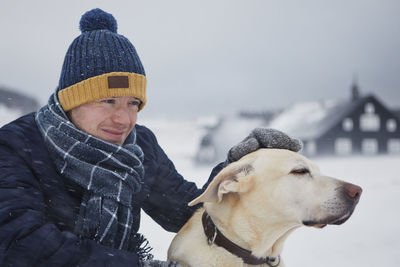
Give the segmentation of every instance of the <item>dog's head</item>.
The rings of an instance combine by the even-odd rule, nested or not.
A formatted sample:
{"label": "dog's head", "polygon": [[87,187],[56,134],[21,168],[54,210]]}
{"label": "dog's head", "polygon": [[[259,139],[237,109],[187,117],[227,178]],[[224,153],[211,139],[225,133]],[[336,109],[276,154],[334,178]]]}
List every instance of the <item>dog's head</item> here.
{"label": "dog's head", "polygon": [[318,167],[309,160],[301,155],[287,150],[277,149],[260,149],[227,166],[216,176],[202,195],[188,204],[193,205],[203,202],[206,208],[212,209],[219,206],[219,210],[229,209],[233,206],[237,209],[241,209],[241,213],[253,220],[255,224],[267,221],[276,224],[284,224],[290,226],[298,226],[302,225],[318,227],[322,227],[328,224],[342,224],[351,216],[362,192],[360,187],[337,179],[322,175]]}

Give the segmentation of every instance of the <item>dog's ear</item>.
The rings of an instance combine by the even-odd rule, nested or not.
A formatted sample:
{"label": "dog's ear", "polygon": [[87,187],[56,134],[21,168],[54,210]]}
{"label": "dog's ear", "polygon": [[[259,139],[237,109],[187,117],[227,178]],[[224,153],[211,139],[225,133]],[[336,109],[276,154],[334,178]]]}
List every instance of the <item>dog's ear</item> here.
{"label": "dog's ear", "polygon": [[221,201],[224,194],[232,192],[244,192],[248,188],[240,181],[251,173],[253,169],[251,162],[254,160],[242,160],[230,164],[222,170],[220,172],[212,181],[204,192],[200,196],[193,200],[187,205],[193,206],[199,203],[206,202],[212,202],[217,203]]}

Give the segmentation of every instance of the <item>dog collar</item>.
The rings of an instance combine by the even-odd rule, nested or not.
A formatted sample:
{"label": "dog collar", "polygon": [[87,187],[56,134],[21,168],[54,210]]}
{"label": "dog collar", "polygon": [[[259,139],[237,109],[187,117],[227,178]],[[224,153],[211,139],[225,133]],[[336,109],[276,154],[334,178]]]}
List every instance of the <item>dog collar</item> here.
{"label": "dog collar", "polygon": [[[280,262],[280,255],[276,258],[269,257],[263,258],[258,258],[252,255],[251,251],[245,249],[237,245],[224,236],[218,229],[215,225],[210,216],[209,216],[205,210],[202,216],[202,223],[206,237],[207,237],[208,243],[210,245],[214,244],[218,246],[222,247],[228,251],[236,256],[241,258],[245,264],[254,265],[266,264],[271,267],[275,267],[279,266]],[[276,265],[272,263],[277,262]]]}

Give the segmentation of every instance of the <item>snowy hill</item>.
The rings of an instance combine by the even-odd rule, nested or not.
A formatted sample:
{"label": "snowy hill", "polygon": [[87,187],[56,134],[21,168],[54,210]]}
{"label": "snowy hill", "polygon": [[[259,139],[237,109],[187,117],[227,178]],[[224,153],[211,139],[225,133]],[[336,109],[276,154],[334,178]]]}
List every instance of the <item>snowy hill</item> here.
{"label": "snowy hill", "polygon": [[31,97],[27,96],[12,89],[3,87],[0,87],[0,127],[9,122],[27,113],[37,110],[39,107],[37,100]]}
{"label": "snowy hill", "polygon": [[0,104],[2,104],[12,109],[16,109],[21,110],[22,113],[27,113],[35,110],[38,109],[39,105],[37,100],[32,97],[26,95],[17,91],[17,90],[9,88],[4,87],[0,87]]}

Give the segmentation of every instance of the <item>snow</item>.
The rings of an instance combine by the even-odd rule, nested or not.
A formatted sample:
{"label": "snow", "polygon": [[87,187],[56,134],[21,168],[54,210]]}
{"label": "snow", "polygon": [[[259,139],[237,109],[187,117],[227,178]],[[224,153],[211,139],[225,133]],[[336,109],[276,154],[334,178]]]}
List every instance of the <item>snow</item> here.
{"label": "snow", "polygon": [[[313,102],[305,102],[297,103],[287,109],[274,120],[272,121],[270,126],[273,128],[280,129],[287,131],[291,131],[292,128],[297,128],[293,122],[302,122],[306,121],[310,123],[317,121],[325,117],[326,109],[324,104],[317,102]],[[309,115],[306,117],[303,115]]]}
{"label": "snow", "polygon": [[[325,158],[312,159],[319,165],[322,172],[330,176],[336,177],[361,186],[364,190],[360,202],[351,218],[341,226],[328,226],[322,229],[318,229],[303,227],[295,231],[287,240],[282,257],[287,266],[328,267],[339,266],[343,267],[366,266],[400,266],[400,231],[398,225],[400,218],[398,203],[400,203],[400,177],[397,170],[400,159],[400,155],[382,155],[384,156]],[[212,166],[198,166],[193,163],[193,157],[198,145],[200,133],[194,120],[175,120],[169,121],[165,117],[164,121],[150,119],[141,123],[153,129],[161,145],[172,160],[180,173],[187,179],[196,182],[197,186],[202,186],[207,179]],[[154,223],[149,217],[143,214],[140,231],[148,238],[153,248],[153,253],[157,259],[166,259],[167,249],[175,233],[167,232]]]}
{"label": "snow", "polygon": [[328,99],[326,100],[317,101],[299,102],[292,105],[286,109],[269,123],[268,127],[280,130],[290,135],[296,136],[299,138],[306,138],[314,137],[321,129],[315,127],[329,114],[329,110],[340,104],[344,102],[339,99]]}

